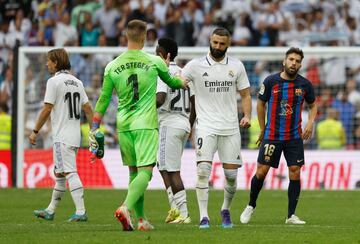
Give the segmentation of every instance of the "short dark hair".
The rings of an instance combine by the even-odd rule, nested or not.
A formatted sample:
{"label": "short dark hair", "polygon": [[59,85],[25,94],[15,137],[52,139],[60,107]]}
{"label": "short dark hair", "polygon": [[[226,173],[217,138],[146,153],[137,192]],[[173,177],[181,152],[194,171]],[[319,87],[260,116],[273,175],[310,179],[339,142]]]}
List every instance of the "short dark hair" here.
{"label": "short dark hair", "polygon": [[229,38],[231,37],[230,32],[226,29],[222,27],[217,27],[213,30],[212,35],[227,36]]}
{"label": "short dark hair", "polygon": [[68,54],[64,48],[59,48],[57,49],[53,49],[48,52],[47,56],[52,62],[56,62],[56,71],[63,70],[70,70],[71,68],[71,66]]}
{"label": "short dark hair", "polygon": [[169,52],[170,54],[170,60],[173,61],[178,54],[178,47],[177,43],[173,39],[164,37],[165,38],[160,38],[158,41],[158,46],[156,50],[157,54],[159,52],[161,52],[163,56],[165,55],[164,59]]}
{"label": "short dark hair", "polygon": [[299,48],[293,47],[291,47],[286,53],[285,57],[287,58],[288,56],[289,55],[293,53],[297,54],[301,56],[301,61],[304,57],[303,51]]}
{"label": "short dark hair", "polygon": [[138,19],[134,19],[134,20],[129,21],[127,25],[126,32],[129,39],[130,40],[136,42],[144,41],[143,40],[146,35],[147,25],[147,23],[143,21]]}

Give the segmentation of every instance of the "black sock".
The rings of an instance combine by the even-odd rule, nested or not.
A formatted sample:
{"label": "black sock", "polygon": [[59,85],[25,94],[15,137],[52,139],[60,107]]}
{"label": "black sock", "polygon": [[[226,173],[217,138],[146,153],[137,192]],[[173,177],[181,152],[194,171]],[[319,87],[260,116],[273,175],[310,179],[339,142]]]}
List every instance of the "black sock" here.
{"label": "black sock", "polygon": [[296,207],[298,202],[299,197],[301,188],[300,181],[301,180],[290,180],[289,186],[288,189],[288,218],[290,218],[295,212]]}
{"label": "black sock", "polygon": [[259,193],[262,188],[264,180],[260,180],[254,175],[251,181],[250,198],[250,200],[249,205],[253,207],[254,208],[256,207],[256,203]]}

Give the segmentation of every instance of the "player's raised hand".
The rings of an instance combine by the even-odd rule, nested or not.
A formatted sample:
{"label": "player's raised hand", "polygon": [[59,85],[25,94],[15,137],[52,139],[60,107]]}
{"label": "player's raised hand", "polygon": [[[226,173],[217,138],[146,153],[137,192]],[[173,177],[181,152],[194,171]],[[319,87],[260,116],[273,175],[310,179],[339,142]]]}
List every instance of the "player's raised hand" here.
{"label": "player's raised hand", "polygon": [[163,59],[167,66],[169,66],[170,62],[170,53],[167,53],[166,59],[160,51],[158,54],[162,59]]}
{"label": "player's raised hand", "polygon": [[250,119],[248,117],[244,116],[240,121],[240,127],[244,128],[248,128],[251,127]]}
{"label": "player's raised hand", "polygon": [[312,122],[308,122],[302,134],[302,136],[301,134],[303,140],[307,140],[311,138],[313,130],[313,124]]}
{"label": "player's raised hand", "polygon": [[165,60],[164,58],[164,60],[168,67],[170,63],[170,53],[167,53],[167,56]]}

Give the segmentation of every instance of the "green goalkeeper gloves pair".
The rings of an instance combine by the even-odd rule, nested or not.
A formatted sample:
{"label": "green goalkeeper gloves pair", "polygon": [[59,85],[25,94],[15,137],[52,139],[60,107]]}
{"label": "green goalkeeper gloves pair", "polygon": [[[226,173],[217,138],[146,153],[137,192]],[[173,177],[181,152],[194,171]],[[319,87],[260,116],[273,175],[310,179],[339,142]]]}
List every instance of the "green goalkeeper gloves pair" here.
{"label": "green goalkeeper gloves pair", "polygon": [[95,130],[91,130],[89,133],[89,148],[90,152],[98,158],[103,158],[104,154],[104,134],[97,129]]}

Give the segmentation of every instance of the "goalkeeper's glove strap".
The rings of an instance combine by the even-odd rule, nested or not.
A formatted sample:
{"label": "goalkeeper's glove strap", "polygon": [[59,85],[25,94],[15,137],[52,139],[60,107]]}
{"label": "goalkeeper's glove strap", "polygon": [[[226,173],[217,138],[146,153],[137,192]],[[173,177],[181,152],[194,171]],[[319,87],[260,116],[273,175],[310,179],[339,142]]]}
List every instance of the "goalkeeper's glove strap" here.
{"label": "goalkeeper's glove strap", "polygon": [[93,131],[99,128],[100,126],[101,119],[94,116],[93,118],[91,130]]}

